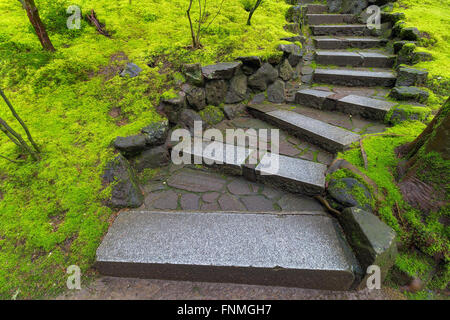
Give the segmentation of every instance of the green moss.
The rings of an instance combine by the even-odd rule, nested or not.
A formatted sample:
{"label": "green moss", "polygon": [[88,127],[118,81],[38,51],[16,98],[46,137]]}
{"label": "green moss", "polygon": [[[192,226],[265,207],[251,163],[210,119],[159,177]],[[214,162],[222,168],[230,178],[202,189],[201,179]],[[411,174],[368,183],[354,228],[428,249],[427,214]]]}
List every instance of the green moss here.
{"label": "green moss", "polygon": [[[203,50],[191,50],[189,46],[191,41],[186,13],[188,3],[184,0],[161,1],[157,0],[129,1],[86,0],[35,0],[57,53],[44,52],[19,1],[0,0],[0,84],[43,150],[43,160],[37,163],[28,162],[18,165],[0,160],[0,281],[0,299],[10,299],[19,288],[18,300],[55,295],[65,288],[67,267],[73,264],[79,265],[86,276],[92,275],[91,269],[100,240],[108,228],[112,211],[102,204],[110,196],[111,188],[103,189],[101,175],[105,164],[114,157],[110,145],[114,137],[136,134],[141,128],[161,119],[155,109],[161,95],[182,80],[177,72],[182,64],[197,62],[204,65],[247,55],[270,56],[278,53],[276,47],[278,39],[292,35],[281,28],[285,24],[284,11],[289,5],[275,0],[265,0],[254,16],[252,27],[246,25],[247,15],[239,0],[227,0],[226,7],[202,37]],[[81,30],[67,30],[65,9],[72,4],[78,4],[84,13],[93,8],[113,37],[109,38],[99,35],[95,29],[83,20]],[[144,70],[136,78],[122,78],[117,75],[127,62],[134,62]],[[4,137],[0,135],[0,154],[13,158],[20,157],[20,151]],[[0,116],[20,130],[7,108],[0,102]],[[208,2],[208,11],[213,13],[221,1]],[[120,116],[113,118],[109,114],[112,109],[120,109]],[[198,16],[195,8],[192,16]]]}
{"label": "green moss", "polygon": [[395,125],[403,121],[404,118],[407,121],[418,121],[425,122],[431,113],[431,108],[418,106],[408,105],[398,105],[390,109],[390,111],[386,114],[385,119],[386,123]]}
{"label": "green moss", "polygon": [[177,92],[173,89],[169,89],[171,90],[166,91],[161,95],[161,99],[164,100],[170,100],[178,97],[178,96]]}
{"label": "green moss", "polygon": [[208,124],[210,125],[214,125],[220,122],[224,119],[224,115],[220,107],[212,106],[208,106],[199,112],[200,117]]}

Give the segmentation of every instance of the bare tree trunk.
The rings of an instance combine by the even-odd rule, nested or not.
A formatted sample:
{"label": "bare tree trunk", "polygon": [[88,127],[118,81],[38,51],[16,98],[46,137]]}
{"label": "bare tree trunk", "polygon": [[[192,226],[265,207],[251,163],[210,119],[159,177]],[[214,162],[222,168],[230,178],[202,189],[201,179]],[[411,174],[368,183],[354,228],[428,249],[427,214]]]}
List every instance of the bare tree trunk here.
{"label": "bare tree trunk", "polygon": [[38,154],[39,153],[41,152],[38,146],[35,142],[30,133],[28,128],[20,117],[15,110],[10,102],[5,95],[2,89],[0,87],[0,94],[3,98],[6,103],[10,109],[13,115],[21,125],[26,133],[27,136],[32,145]]}
{"label": "bare tree trunk", "polygon": [[190,15],[190,11],[192,7],[193,0],[190,0],[189,7],[187,11],[187,14],[190,26],[191,35],[193,43],[193,47],[196,48],[198,47],[194,30],[192,20]]}
{"label": "bare tree trunk", "polygon": [[249,15],[247,22],[247,25],[251,26],[251,20],[253,15],[256,10],[260,5],[262,2],[262,0],[257,0],[254,7],[253,8],[250,12]]}
{"label": "bare tree trunk", "polygon": [[4,132],[14,143],[20,147],[25,151],[30,154],[33,159],[35,160],[39,160],[40,158],[37,152],[30,147],[25,141],[20,134],[19,134],[15,131],[1,118],[0,119],[0,130]]}
{"label": "bare tree trunk", "polygon": [[48,51],[52,52],[56,51],[47,33],[44,25],[41,20],[36,6],[34,0],[22,0],[23,7],[26,11],[30,21],[34,28],[43,48]]}

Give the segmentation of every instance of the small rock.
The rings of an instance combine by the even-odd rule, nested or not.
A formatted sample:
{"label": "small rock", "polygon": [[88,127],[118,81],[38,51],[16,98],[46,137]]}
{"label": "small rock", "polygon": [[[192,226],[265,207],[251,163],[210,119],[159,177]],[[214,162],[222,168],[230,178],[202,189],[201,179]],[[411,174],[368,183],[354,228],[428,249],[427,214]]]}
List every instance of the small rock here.
{"label": "small rock", "polygon": [[143,71],[140,67],[133,63],[127,63],[127,64],[124,69],[120,74],[121,77],[125,77],[128,76],[132,78],[137,76]]}
{"label": "small rock", "polygon": [[108,201],[108,203],[111,207],[118,208],[138,208],[143,204],[144,198],[137,181],[136,175],[135,174],[127,159],[121,155],[120,155],[107,164],[103,178],[104,184],[109,184],[114,183],[112,188],[111,197]]}
{"label": "small rock", "polygon": [[266,90],[268,85],[274,82],[278,77],[278,72],[272,65],[268,63],[264,63],[261,68],[257,70],[257,72],[248,78],[248,86],[253,89],[259,91],[264,91]]}
{"label": "small rock", "polygon": [[421,69],[417,69],[405,67],[400,67],[397,73],[397,80],[395,85],[396,87],[401,86],[413,86],[424,85],[426,82],[428,76],[428,72],[425,70]]}
{"label": "small rock", "polygon": [[268,87],[267,91],[268,101],[275,103],[283,103],[285,100],[285,86],[284,82],[280,80],[276,80],[275,82]]}
{"label": "small rock", "polygon": [[235,76],[230,80],[228,91],[225,98],[225,103],[231,104],[240,102],[246,99],[247,97],[247,78],[244,74],[240,74]]}
{"label": "small rock", "polygon": [[193,86],[189,84],[184,84],[182,87],[183,92],[187,93],[186,94],[186,98],[189,105],[189,106],[198,111],[203,109],[206,105],[206,93],[204,88]]}
{"label": "small rock", "polygon": [[283,28],[287,31],[295,34],[299,34],[300,32],[300,27],[299,23],[289,23],[291,24],[284,25]]}
{"label": "small rock", "polygon": [[143,151],[140,155],[133,159],[133,165],[137,172],[141,172],[145,169],[150,168],[158,168],[167,165],[169,162],[169,154],[167,149],[163,146],[159,146],[148,150]]}
{"label": "small rock", "polygon": [[117,137],[114,142],[114,147],[121,152],[124,156],[129,157],[133,156],[141,152],[147,148],[147,140],[145,135],[141,134],[125,137]]}
{"label": "small rock", "polygon": [[227,62],[225,63],[220,63],[203,67],[202,68],[202,73],[205,78],[209,80],[227,80],[231,79],[234,75],[237,69],[241,66],[242,62]]}
{"label": "small rock", "polygon": [[407,27],[405,28],[404,28],[400,31],[400,35],[399,35],[402,40],[418,41],[420,38],[420,33],[418,29],[414,27]]}
{"label": "small rock", "polygon": [[175,124],[178,122],[178,117],[181,110],[186,107],[186,94],[182,91],[180,91],[177,95],[176,97],[169,99],[161,99],[160,104],[157,108],[164,113],[167,117],[170,123]]}
{"label": "small rock", "polygon": [[181,113],[179,119],[179,124],[190,131],[192,135],[194,132],[194,122],[198,122],[202,123],[202,128],[206,127],[205,126],[201,116],[198,113],[191,109],[184,109]]}
{"label": "small rock", "polygon": [[226,105],[223,107],[223,111],[227,119],[231,120],[232,119],[233,119],[240,114],[245,111],[245,107],[246,108],[244,104],[234,104],[232,105]]}
{"label": "small rock", "polygon": [[187,64],[183,65],[182,71],[185,76],[187,82],[193,85],[198,86],[203,86],[204,82],[203,76],[202,73],[201,64],[197,63],[198,64]]}
{"label": "small rock", "polygon": [[248,56],[244,57],[238,57],[237,60],[241,61],[243,65],[242,66],[242,71],[243,71],[245,75],[249,76],[256,72],[260,67],[261,67],[262,63],[260,58],[256,56]]}
{"label": "small rock", "polygon": [[168,120],[165,120],[161,121],[155,122],[143,128],[141,131],[144,135],[146,139],[146,144],[149,146],[155,146],[164,144],[166,140],[168,133],[169,128],[169,124]]}
{"label": "small rock", "polygon": [[205,86],[207,104],[211,105],[215,105],[217,106],[224,102],[228,90],[228,86],[225,80],[212,80],[212,81],[208,81]]}
{"label": "small rock", "polygon": [[220,108],[215,106],[207,106],[206,108],[202,110],[199,114],[202,120],[208,124],[210,125],[214,125],[220,122],[224,119],[224,115]]}
{"label": "small rock", "polygon": [[401,86],[399,87],[395,87],[391,90],[390,95],[392,98],[400,101],[404,101],[408,100],[423,103],[427,101],[430,94],[426,91],[417,87],[411,87]]}
{"label": "small rock", "polygon": [[372,207],[371,204],[372,200],[372,196],[367,187],[357,180],[353,178],[343,178],[339,179],[332,179],[329,183],[327,191],[330,196],[336,203],[340,210],[349,207],[358,207],[368,211],[372,211]]}
{"label": "small rock", "polygon": [[294,74],[294,71],[289,63],[289,62],[286,58],[279,67],[279,74],[280,78],[284,80],[284,81],[288,81],[292,79]]}

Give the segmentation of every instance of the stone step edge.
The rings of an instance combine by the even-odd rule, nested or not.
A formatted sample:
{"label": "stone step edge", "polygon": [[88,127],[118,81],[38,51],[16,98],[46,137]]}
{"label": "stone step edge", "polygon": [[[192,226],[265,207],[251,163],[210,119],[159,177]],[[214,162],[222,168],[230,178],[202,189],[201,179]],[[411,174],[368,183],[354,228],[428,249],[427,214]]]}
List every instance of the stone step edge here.
{"label": "stone step edge", "polygon": [[[191,163],[205,165],[208,167],[218,169],[232,175],[242,176],[246,179],[253,182],[267,183],[273,185],[279,186],[278,180],[285,180],[290,182],[280,186],[289,192],[300,193],[311,196],[318,195],[325,191],[325,177],[327,166],[320,163],[273,153],[265,150],[264,151],[246,148],[241,146],[231,145],[217,141],[206,141],[201,140],[202,146],[201,154],[198,153],[199,150],[195,150],[195,146],[191,144],[190,151],[187,152],[190,158]],[[284,161],[293,162],[301,167],[308,166],[313,166],[316,172],[321,172],[320,179],[317,181],[318,176],[312,181],[308,181],[308,177],[303,176],[301,179],[296,179],[292,176],[288,177],[282,174],[282,169],[274,173],[270,171],[273,158],[278,159],[278,164]],[[245,156],[240,159],[228,159],[225,155],[221,159],[221,163],[216,163],[217,157],[205,155],[204,152],[205,148],[216,142],[218,145],[222,145],[222,150],[226,153],[227,147],[231,149],[244,149]],[[269,165],[269,169],[265,168]],[[180,145],[180,148],[184,146]]]}
{"label": "stone step edge", "polygon": [[[399,104],[389,101],[350,94],[341,95],[331,91],[326,91],[310,89],[304,89],[296,92],[295,103],[305,106],[327,111],[335,111],[347,114],[358,115],[368,119],[375,120],[384,121],[386,114],[394,107]],[[388,108],[383,108],[375,106],[370,106],[362,104],[351,103],[345,100],[349,98],[349,97],[360,98],[382,103],[391,106]],[[304,99],[303,96],[308,96],[308,99]],[[350,108],[355,108],[359,110],[348,109]]]}
{"label": "stone step edge", "polygon": [[[279,215],[275,213],[268,215],[254,214],[248,225],[266,225],[259,222],[274,222],[274,233],[281,234],[284,220],[290,225],[298,225],[304,218],[312,232],[316,232],[321,244],[308,240],[312,236],[306,236],[304,243],[312,245],[301,245],[304,253],[310,252],[304,260],[301,254],[294,264],[285,259],[279,268],[274,257],[253,263],[254,260],[265,253],[250,254],[248,259],[241,259],[246,255],[223,263],[223,258],[214,259],[218,249],[207,250],[206,260],[197,249],[202,245],[197,241],[193,242],[193,251],[185,246],[181,248],[184,253],[192,254],[190,259],[164,254],[164,245],[160,245],[153,251],[149,245],[145,245],[147,234],[152,234],[155,239],[164,239],[164,233],[154,229],[152,221],[167,221],[166,226],[168,230],[181,227],[176,216],[185,217],[189,226],[195,226],[197,221],[205,220],[200,215],[210,216],[208,221],[221,225],[224,220],[229,226],[247,220],[248,213],[242,212],[236,215],[237,221],[233,222],[233,213],[210,211],[201,212],[197,211],[192,212],[144,211],[123,211],[115,220],[96,252],[95,268],[104,275],[128,277],[195,281],[240,283],[299,287],[334,290],[353,290],[360,281],[361,270],[359,263],[345,238],[337,220],[331,217],[322,215],[291,215],[281,220]],[[322,245],[326,246],[327,257],[333,258],[329,261],[311,257],[311,249],[318,254]],[[218,236],[224,237],[222,245],[231,248],[238,244],[227,234],[223,232]],[[201,237],[210,240],[208,233],[202,232]],[[117,248],[129,248],[130,254],[123,254],[124,249]],[[170,245],[178,245],[172,236]],[[237,276],[226,276],[228,272],[234,272]],[[137,227],[141,232],[129,232]],[[267,238],[267,234],[260,234],[270,241],[272,237]],[[250,276],[256,271],[255,277]],[[246,236],[244,232],[240,236]]]}
{"label": "stone step edge", "polygon": [[[309,136],[306,134],[302,134],[302,138],[309,140],[309,142],[321,148],[330,152],[334,153],[345,150],[350,147],[351,144],[356,141],[356,140],[347,145],[343,145],[338,141],[325,136],[319,136],[315,133],[311,132],[311,136]],[[248,105],[247,109],[256,116],[264,117],[264,121],[265,120],[270,122],[272,120],[266,119],[272,117],[266,113],[268,112],[278,110],[278,107],[268,107],[273,110],[264,110],[269,106],[259,105]],[[317,119],[302,115],[304,117],[309,118],[312,120],[317,121],[322,123],[326,126],[334,127],[343,131],[345,131],[356,136],[360,136],[359,135],[348,130],[330,124]],[[320,143],[314,140],[318,137],[323,140],[325,140]],[[307,131],[300,127],[295,126],[302,131]],[[275,124],[280,128],[280,124]],[[287,111],[292,112],[294,111],[284,110]],[[312,136],[317,137],[315,138],[310,137]],[[281,121],[285,123],[282,119]],[[331,145],[326,145],[329,144],[331,143]],[[339,146],[343,146],[342,148]]]}

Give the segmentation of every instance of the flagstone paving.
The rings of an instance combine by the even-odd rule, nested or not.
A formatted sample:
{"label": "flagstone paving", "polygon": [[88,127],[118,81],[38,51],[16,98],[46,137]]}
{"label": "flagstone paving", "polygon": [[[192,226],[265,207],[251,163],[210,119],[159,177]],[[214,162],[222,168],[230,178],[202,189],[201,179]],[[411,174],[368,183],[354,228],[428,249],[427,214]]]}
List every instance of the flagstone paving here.
{"label": "flagstone paving", "polygon": [[314,198],[302,195],[286,192],[267,185],[248,181],[242,177],[224,175],[211,169],[199,168],[192,166],[176,166],[172,165],[167,168],[161,170],[153,179],[146,182],[142,188],[145,195],[144,205],[138,210],[174,210],[193,211],[197,210],[208,211],[214,210],[231,211],[277,212],[308,211],[324,214],[325,210]]}

